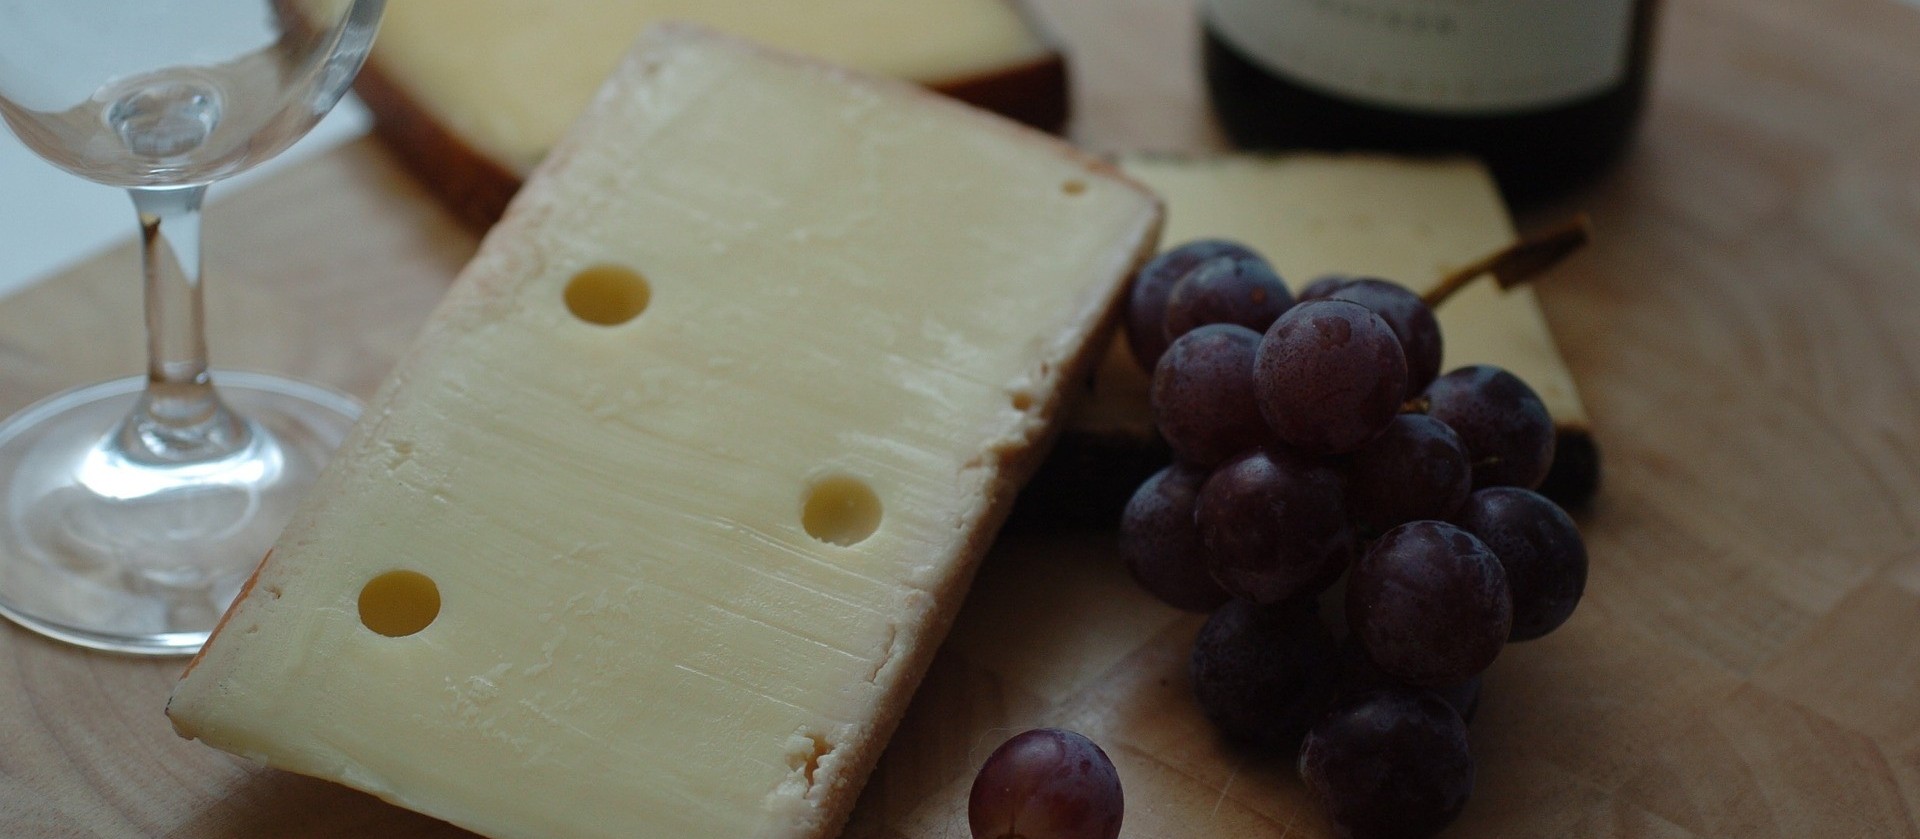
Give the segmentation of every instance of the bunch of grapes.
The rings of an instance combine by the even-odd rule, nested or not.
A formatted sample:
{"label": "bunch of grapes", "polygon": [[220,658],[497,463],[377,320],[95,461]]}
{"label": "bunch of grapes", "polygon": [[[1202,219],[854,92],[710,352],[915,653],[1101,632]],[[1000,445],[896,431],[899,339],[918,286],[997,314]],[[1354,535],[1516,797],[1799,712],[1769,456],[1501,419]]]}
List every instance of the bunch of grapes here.
{"label": "bunch of grapes", "polygon": [[1453,821],[1471,792],[1474,772],[1465,732],[1478,700],[1480,676],[1507,643],[1539,638],[1566,621],[1584,590],[1588,559],[1575,525],[1562,509],[1535,492],[1554,456],[1555,428],[1541,400],[1522,380],[1496,367],[1477,364],[1440,375],[1442,335],[1427,300],[1379,278],[1327,277],[1292,295],[1265,260],[1240,244],[1208,240],[1171,249],[1141,269],[1128,296],[1127,335],[1136,357],[1151,368],[1153,418],[1177,459],[1140,486],[1122,516],[1121,547],[1131,573],[1155,596],[1180,609],[1212,613],[1192,648],[1191,679],[1200,707],[1225,735],[1266,748],[1298,752],[1301,776],[1334,822],[1355,838],[1429,836]]}

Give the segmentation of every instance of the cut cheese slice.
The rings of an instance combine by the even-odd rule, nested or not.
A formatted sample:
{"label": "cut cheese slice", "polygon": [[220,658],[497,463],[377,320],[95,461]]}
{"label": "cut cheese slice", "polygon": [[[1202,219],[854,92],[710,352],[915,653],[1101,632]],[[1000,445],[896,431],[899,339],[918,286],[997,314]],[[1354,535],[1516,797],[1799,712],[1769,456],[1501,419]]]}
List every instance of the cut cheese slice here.
{"label": "cut cheese slice", "polygon": [[[464,220],[483,229],[497,218],[514,189],[575,118],[635,35],[653,21],[688,20],[850,67],[914,81],[1051,131],[1065,122],[1067,89],[1064,60],[1014,0],[475,0],[408,0],[389,5],[380,36],[356,87],[376,115],[378,128],[414,171]],[[308,5],[336,0],[300,0]]]}
{"label": "cut cheese slice", "polygon": [[[1168,204],[1167,246],[1201,238],[1237,239],[1264,255],[1295,289],[1327,273],[1382,277],[1425,291],[1442,275],[1512,241],[1515,233],[1493,181],[1479,164],[1468,160],[1424,161],[1371,156],[1286,155],[1229,155],[1207,158],[1141,156],[1123,160],[1123,169],[1155,189]],[[1466,288],[1437,310],[1445,341],[1444,370],[1475,363],[1495,364],[1514,372],[1538,391],[1559,429],[1556,463],[1544,490],[1564,504],[1578,505],[1591,495],[1598,479],[1598,460],[1576,384],[1560,356],[1530,287],[1503,292],[1484,279]],[[1093,392],[1080,398],[1065,438],[1023,504],[1033,516],[1112,520],[1139,481],[1166,462],[1169,455],[1154,433],[1147,403],[1149,376],[1136,365],[1124,341],[1117,341],[1095,375]]]}
{"label": "cut cheese slice", "polygon": [[1085,375],[1106,345],[1121,284],[1157,243],[1159,204],[1146,190],[1052,138],[899,82],[871,79],[683,26],[646,35],[486,240],[174,695],[168,712],[182,735],[287,769],[337,781],[494,837],[815,837],[831,835],[845,816],[946,628],[1014,493],[1044,452],[1067,379]]}

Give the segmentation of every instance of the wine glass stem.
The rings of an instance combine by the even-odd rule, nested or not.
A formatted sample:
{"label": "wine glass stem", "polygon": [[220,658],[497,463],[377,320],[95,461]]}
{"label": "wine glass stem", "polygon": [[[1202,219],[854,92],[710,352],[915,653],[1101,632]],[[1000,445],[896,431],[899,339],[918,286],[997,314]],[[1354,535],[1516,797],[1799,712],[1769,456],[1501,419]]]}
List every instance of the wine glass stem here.
{"label": "wine glass stem", "polygon": [[128,189],[140,220],[149,358],[147,387],[131,413],[105,444],[131,460],[153,464],[192,464],[218,459],[247,447],[251,434],[248,424],[223,403],[209,378],[202,299],[200,239],[200,215],[206,185],[173,187],[135,187]]}

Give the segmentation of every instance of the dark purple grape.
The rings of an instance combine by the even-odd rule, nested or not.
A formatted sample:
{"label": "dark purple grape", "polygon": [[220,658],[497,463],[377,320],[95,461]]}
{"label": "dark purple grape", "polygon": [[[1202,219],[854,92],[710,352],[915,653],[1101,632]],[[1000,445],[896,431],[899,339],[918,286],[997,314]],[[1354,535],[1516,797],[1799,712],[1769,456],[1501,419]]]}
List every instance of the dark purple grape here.
{"label": "dark purple grape", "polygon": [[[1367,692],[1390,689],[1415,689],[1381,670],[1368,659],[1364,650],[1357,641],[1351,639],[1340,646],[1341,672],[1338,694],[1343,697],[1356,697]],[[1478,707],[1484,674],[1478,674],[1465,681],[1444,687],[1427,689],[1448,703],[1470,725]]]}
{"label": "dark purple grape", "polygon": [[1393,419],[1402,404],[1407,373],[1405,357],[1388,323],[1365,307],[1348,301],[1318,300],[1296,305],[1280,317],[1265,334],[1255,358],[1254,383],[1260,408],[1268,424],[1283,442],[1316,455],[1353,451],[1381,431]]}
{"label": "dark purple grape", "polygon": [[1530,489],[1536,488],[1552,465],[1556,437],[1551,417],[1536,393],[1519,378],[1506,371],[1488,364],[1458,368],[1435,380],[1426,391],[1428,414],[1452,427],[1466,444],[1473,470],[1473,484],[1476,489],[1491,486],[1517,486]]}
{"label": "dark purple grape", "polygon": [[1338,274],[1328,274],[1317,278],[1300,290],[1296,296],[1297,302],[1327,298],[1351,280],[1350,276]]}
{"label": "dark purple grape", "polygon": [[1456,818],[1472,794],[1475,772],[1464,722],[1450,706],[1429,691],[1388,690],[1369,693],[1341,704],[1309,732],[1300,751],[1299,770],[1304,783],[1342,833],[1352,839],[1416,839],[1436,834]]}
{"label": "dark purple grape", "polygon": [[1508,641],[1523,641],[1538,638],[1556,629],[1570,617],[1584,592],[1588,568],[1588,556],[1575,523],[1560,507],[1537,493],[1515,487],[1492,487],[1475,491],[1453,520],[1488,546],[1504,567],[1513,603],[1513,622]]}
{"label": "dark purple grape", "polygon": [[1301,599],[1263,607],[1243,601],[1231,601],[1214,612],[1196,638],[1189,663],[1192,688],[1203,712],[1228,738],[1287,753],[1295,751],[1306,731],[1324,715],[1335,695],[1339,672],[1337,647],[1319,619],[1311,599]]}
{"label": "dark purple grape", "polygon": [[1381,532],[1406,522],[1422,519],[1449,519],[1471,493],[1471,473],[1465,445],[1449,427],[1428,415],[1402,414],[1394,417],[1385,430],[1354,453],[1348,467],[1348,509],[1356,524],[1369,531]]}
{"label": "dark purple grape", "polygon": [[1356,543],[1344,513],[1342,479],[1333,467],[1269,447],[1249,452],[1218,467],[1200,490],[1195,515],[1213,577],[1233,596],[1263,604],[1272,604],[1309,591],[1311,587],[1351,561]]}
{"label": "dark purple grape", "polygon": [[1124,802],[1118,774],[1107,755],[1091,740],[1075,732],[1051,728],[1029,730],[1006,741],[987,758],[976,777],[969,796],[969,823],[974,839],[1114,839],[1120,831]]}
{"label": "dark purple grape", "polygon": [[1442,361],[1443,342],[1441,328],[1433,312],[1419,296],[1401,285],[1382,279],[1363,278],[1349,280],[1330,291],[1325,299],[1347,300],[1365,306],[1386,321],[1401,344],[1407,362],[1407,384],[1403,399],[1411,399],[1419,395],[1438,375]]}
{"label": "dark purple grape", "polygon": [[1228,600],[1229,596],[1212,578],[1194,519],[1196,497],[1209,472],[1189,465],[1175,464],[1160,470],[1141,485],[1123,510],[1119,536],[1119,549],[1133,578],[1153,596],[1177,609],[1208,613]]}
{"label": "dark purple grape", "polygon": [[1169,343],[1165,335],[1166,302],[1174,284],[1203,260],[1217,256],[1258,256],[1253,251],[1238,243],[1221,240],[1196,240],[1168,250],[1146,263],[1135,276],[1130,287],[1126,308],[1125,327],[1130,350],[1143,370],[1152,371]]}
{"label": "dark purple grape", "polygon": [[1178,459],[1203,466],[1213,466],[1236,454],[1268,441],[1272,435],[1258,409],[1252,386],[1253,359],[1261,340],[1260,334],[1248,328],[1227,324],[1209,324],[1179,337],[1161,357],[1154,371],[1149,396],[1154,422]]}
{"label": "dark purple grape", "polygon": [[1263,333],[1294,301],[1280,278],[1265,260],[1256,256],[1217,256],[1201,261],[1172,287],[1166,303],[1166,335],[1170,342],[1202,325],[1229,322]]}
{"label": "dark purple grape", "polygon": [[1497,658],[1512,626],[1512,603],[1504,571],[1492,551],[1473,535],[1453,525],[1434,521],[1416,521],[1389,530],[1354,564],[1347,581],[1347,618],[1369,659],[1389,675],[1416,687],[1441,687],[1460,683],[1485,670]]}

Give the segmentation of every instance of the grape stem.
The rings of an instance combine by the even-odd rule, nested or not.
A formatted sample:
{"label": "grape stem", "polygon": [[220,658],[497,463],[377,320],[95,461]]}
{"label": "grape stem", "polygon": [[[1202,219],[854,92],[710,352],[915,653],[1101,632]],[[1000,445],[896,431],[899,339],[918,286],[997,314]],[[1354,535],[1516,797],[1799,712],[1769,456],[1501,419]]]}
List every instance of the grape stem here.
{"label": "grape stem", "polygon": [[1591,238],[1591,224],[1588,215],[1581,213],[1566,221],[1542,231],[1532,234],[1444,275],[1421,299],[1430,307],[1438,307],[1479,276],[1491,274],[1502,289],[1509,289],[1534,279],[1589,242]]}

